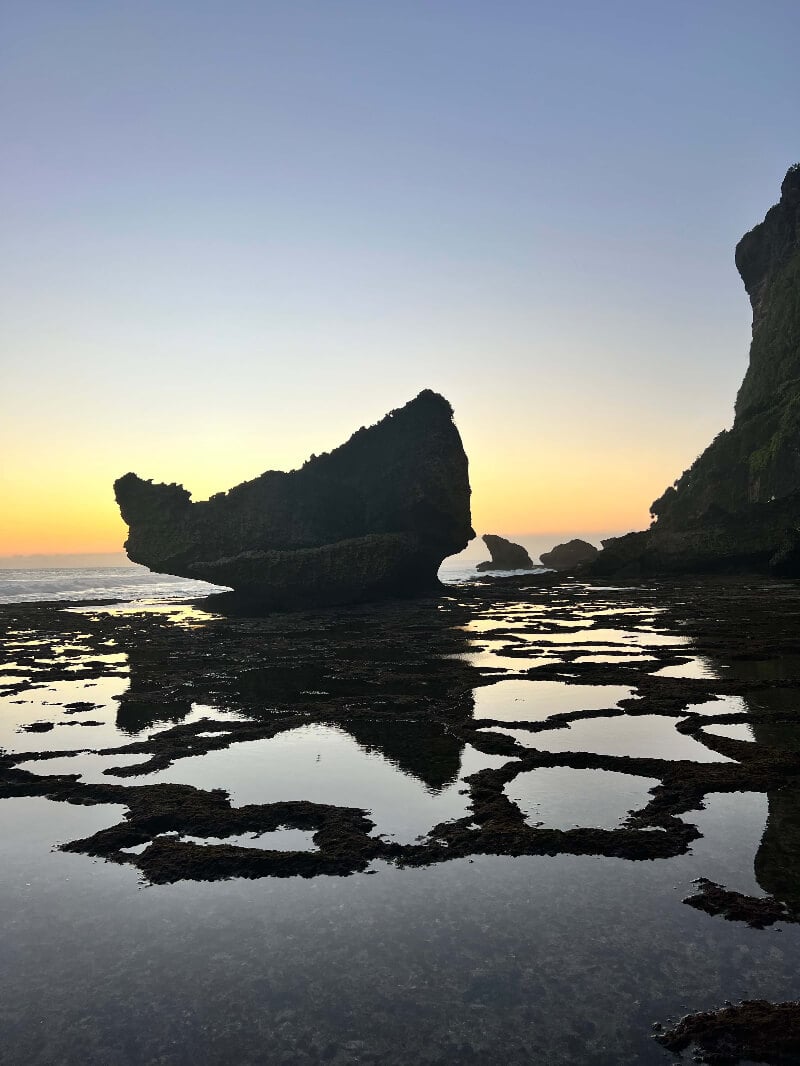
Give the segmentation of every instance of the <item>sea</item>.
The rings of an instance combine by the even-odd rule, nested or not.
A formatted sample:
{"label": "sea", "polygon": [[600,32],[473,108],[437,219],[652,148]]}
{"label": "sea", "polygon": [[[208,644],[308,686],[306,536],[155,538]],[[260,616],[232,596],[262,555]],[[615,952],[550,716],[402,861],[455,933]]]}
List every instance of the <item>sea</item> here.
{"label": "sea", "polygon": [[[199,597],[227,590],[222,587],[201,581],[154,573],[144,567],[132,564],[123,566],[95,567],[10,568],[0,570],[0,603],[99,600],[109,600],[129,602],[182,600]],[[457,584],[476,579],[478,575],[475,568],[477,560],[457,560],[453,562],[445,561],[439,572],[440,579],[447,584]],[[493,571],[493,573],[510,575],[526,573],[531,571]]]}

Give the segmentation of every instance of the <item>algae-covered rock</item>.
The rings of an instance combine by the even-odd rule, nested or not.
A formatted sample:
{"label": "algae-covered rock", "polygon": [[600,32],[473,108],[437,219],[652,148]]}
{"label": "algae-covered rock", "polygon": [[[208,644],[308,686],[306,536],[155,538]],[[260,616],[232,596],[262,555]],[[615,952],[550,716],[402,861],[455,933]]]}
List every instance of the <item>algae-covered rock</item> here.
{"label": "algae-covered rock", "polygon": [[309,459],[301,469],[290,472],[271,471],[202,502],[192,503],[190,493],[180,485],[153,484],[130,473],[115,481],[115,494],[124,520],[130,526],[126,549],[130,559],[154,570],[228,586],[267,607],[290,608],[422,593],[438,589],[437,571],[443,559],[462,550],[475,535],[470,526],[470,493],[467,458],[447,400],[428,389],[369,429],[361,429],[335,451]]}

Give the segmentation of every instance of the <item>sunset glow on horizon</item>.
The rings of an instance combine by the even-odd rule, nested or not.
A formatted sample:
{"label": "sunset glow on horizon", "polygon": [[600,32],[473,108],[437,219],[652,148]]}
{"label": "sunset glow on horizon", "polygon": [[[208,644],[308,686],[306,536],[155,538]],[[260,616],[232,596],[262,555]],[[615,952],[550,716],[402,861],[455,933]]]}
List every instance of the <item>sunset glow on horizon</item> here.
{"label": "sunset glow on horizon", "polygon": [[[3,472],[3,496],[14,504],[5,510],[0,538],[0,556],[36,554],[120,552],[128,532],[113,498],[113,481],[129,469],[156,482],[180,481],[198,501],[270,469],[296,469],[311,453],[329,450],[344,441],[324,432],[317,418],[306,434],[311,446],[306,451],[268,446],[270,435],[265,429],[263,446],[258,443],[256,432],[244,433],[237,448],[234,429],[204,433],[199,421],[178,439],[168,424],[149,441],[137,441],[120,428],[113,451],[94,447],[92,426],[74,435],[55,453],[49,440],[29,449],[26,467]],[[510,433],[518,448],[492,440],[493,432],[480,434],[455,414],[470,460],[473,524],[477,534],[492,532],[514,535],[643,528],[649,523],[648,504],[681,471],[673,469],[671,456],[642,453],[635,456],[614,455],[612,444],[602,448],[564,445],[555,456],[531,463],[526,456],[535,452],[536,440],[525,439],[523,426]],[[134,459],[126,465],[118,456],[127,454]],[[53,477],[54,464],[58,463],[58,478]]]}

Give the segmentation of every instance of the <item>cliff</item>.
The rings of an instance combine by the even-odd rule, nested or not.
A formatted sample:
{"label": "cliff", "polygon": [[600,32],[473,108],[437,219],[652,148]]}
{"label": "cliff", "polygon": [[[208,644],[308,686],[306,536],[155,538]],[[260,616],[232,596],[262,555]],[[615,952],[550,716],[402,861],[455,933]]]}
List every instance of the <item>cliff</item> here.
{"label": "cliff", "polygon": [[604,550],[592,566],[593,572],[608,574],[625,568],[645,572],[755,569],[786,573],[795,572],[794,530],[800,525],[800,164],[789,169],[782,184],[780,201],[769,210],[764,220],[739,241],[734,259],[752,305],[753,319],[749,365],[737,397],[732,428],[719,434],[687,471],[650,506],[655,521],[649,530],[604,542]]}
{"label": "cliff", "polygon": [[475,535],[470,526],[470,493],[467,458],[447,400],[427,389],[401,409],[393,411],[372,428],[361,429],[335,451],[309,459],[301,469],[290,472],[271,471],[202,502],[192,503],[190,493],[180,485],[153,484],[129,472],[114,483],[115,495],[130,534],[125,546],[130,559],[156,571],[224,584],[269,608],[283,609],[422,593],[438,589],[437,571],[444,557],[461,551]]}

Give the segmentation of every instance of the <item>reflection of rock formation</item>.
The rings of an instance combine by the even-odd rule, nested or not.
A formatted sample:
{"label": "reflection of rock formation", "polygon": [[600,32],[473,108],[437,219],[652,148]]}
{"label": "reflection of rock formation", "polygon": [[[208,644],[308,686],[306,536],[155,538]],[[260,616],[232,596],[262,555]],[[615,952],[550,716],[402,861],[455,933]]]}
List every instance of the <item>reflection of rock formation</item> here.
{"label": "reflection of rock formation", "polygon": [[800,523],[800,165],[791,168],[782,183],[780,202],[769,210],[764,220],[741,239],[736,250],[736,262],[754,311],[749,366],[736,401],[736,414],[732,430],[721,432],[691,467],[650,508],[657,520],[650,530],[607,541],[592,570],[599,575],[617,572],[702,572],[727,569],[769,569],[782,575],[800,573],[800,548],[796,531]]}
{"label": "reflection of rock formation", "polygon": [[130,528],[126,548],[130,558],[154,570],[227,585],[275,609],[349,602],[431,591],[438,588],[437,571],[443,559],[464,549],[472,537],[467,459],[447,400],[428,390],[369,429],[361,429],[334,452],[310,458],[301,469],[288,473],[272,471],[203,502],[191,503],[189,492],[179,485],[155,485],[129,472],[114,484],[122,516]]}
{"label": "reflection of rock formation", "polygon": [[[766,826],[754,860],[755,877],[764,892],[792,910],[800,912],[800,785],[789,782],[767,792],[768,812]],[[754,718],[747,724],[755,743],[768,752],[800,751],[800,719],[772,721]],[[747,710],[755,715],[795,716],[800,694],[791,688],[764,688],[751,690],[746,697]],[[759,680],[780,678],[781,658],[770,660],[741,660],[734,663],[725,663],[725,672],[729,677],[733,671],[740,679]],[[767,924],[775,920],[768,906],[765,911],[757,899],[752,908],[757,922],[764,921],[765,914],[771,914]],[[746,896],[737,897],[737,903],[744,902],[748,907],[753,902]],[[706,906],[710,913],[718,913],[713,906]],[[712,889],[720,888],[711,883]]]}
{"label": "reflection of rock formation", "polygon": [[440,723],[435,721],[381,720],[357,719],[347,723],[337,722],[338,727],[347,731],[363,749],[380,753],[404,772],[417,778],[433,791],[439,792],[458,779],[464,743]]}
{"label": "reflection of rock formation", "polygon": [[299,620],[296,635],[287,619],[286,630],[273,628],[263,619],[240,628],[229,623],[193,628],[163,627],[156,642],[143,647],[134,640],[128,652],[131,685],[120,701],[117,722],[120,729],[133,734],[185,718],[195,705],[201,705],[212,720],[216,709],[238,713],[257,722],[285,722],[280,728],[295,728],[303,721],[329,724],[351,735],[363,749],[379,753],[404,773],[413,775],[435,792],[457,780],[464,743],[449,730],[447,723],[470,720],[473,709],[472,689],[478,676],[475,667],[461,657],[468,650],[468,637],[462,628],[442,622],[435,603],[399,605],[394,613],[385,608],[364,609],[367,623],[360,629],[351,617],[343,617],[340,627],[329,617],[314,636]]}
{"label": "reflection of rock formation", "polygon": [[800,909],[800,785],[789,785],[768,794],[769,813],[763,838],[755,858],[754,868],[757,880],[765,892],[791,907]]}
{"label": "reflection of rock formation", "polygon": [[522,546],[497,535],[485,534],[482,538],[491,555],[491,560],[479,563],[476,568],[478,571],[532,569],[534,565],[526,549]]}
{"label": "reflection of rock formation", "polygon": [[190,701],[179,700],[170,702],[162,702],[150,700],[138,700],[128,692],[119,703],[116,719],[116,725],[123,733],[136,734],[146,731],[159,724],[176,723],[181,721],[191,712],[192,706]]}
{"label": "reflection of rock formation", "polygon": [[[768,815],[766,827],[754,863],[756,877],[763,890],[793,908],[800,908],[800,784],[790,784],[768,793]],[[754,722],[751,727],[756,742],[769,748],[800,750],[800,723],[785,722]],[[749,694],[747,701],[751,711],[794,712],[798,709],[798,693],[788,689],[768,689]]]}

